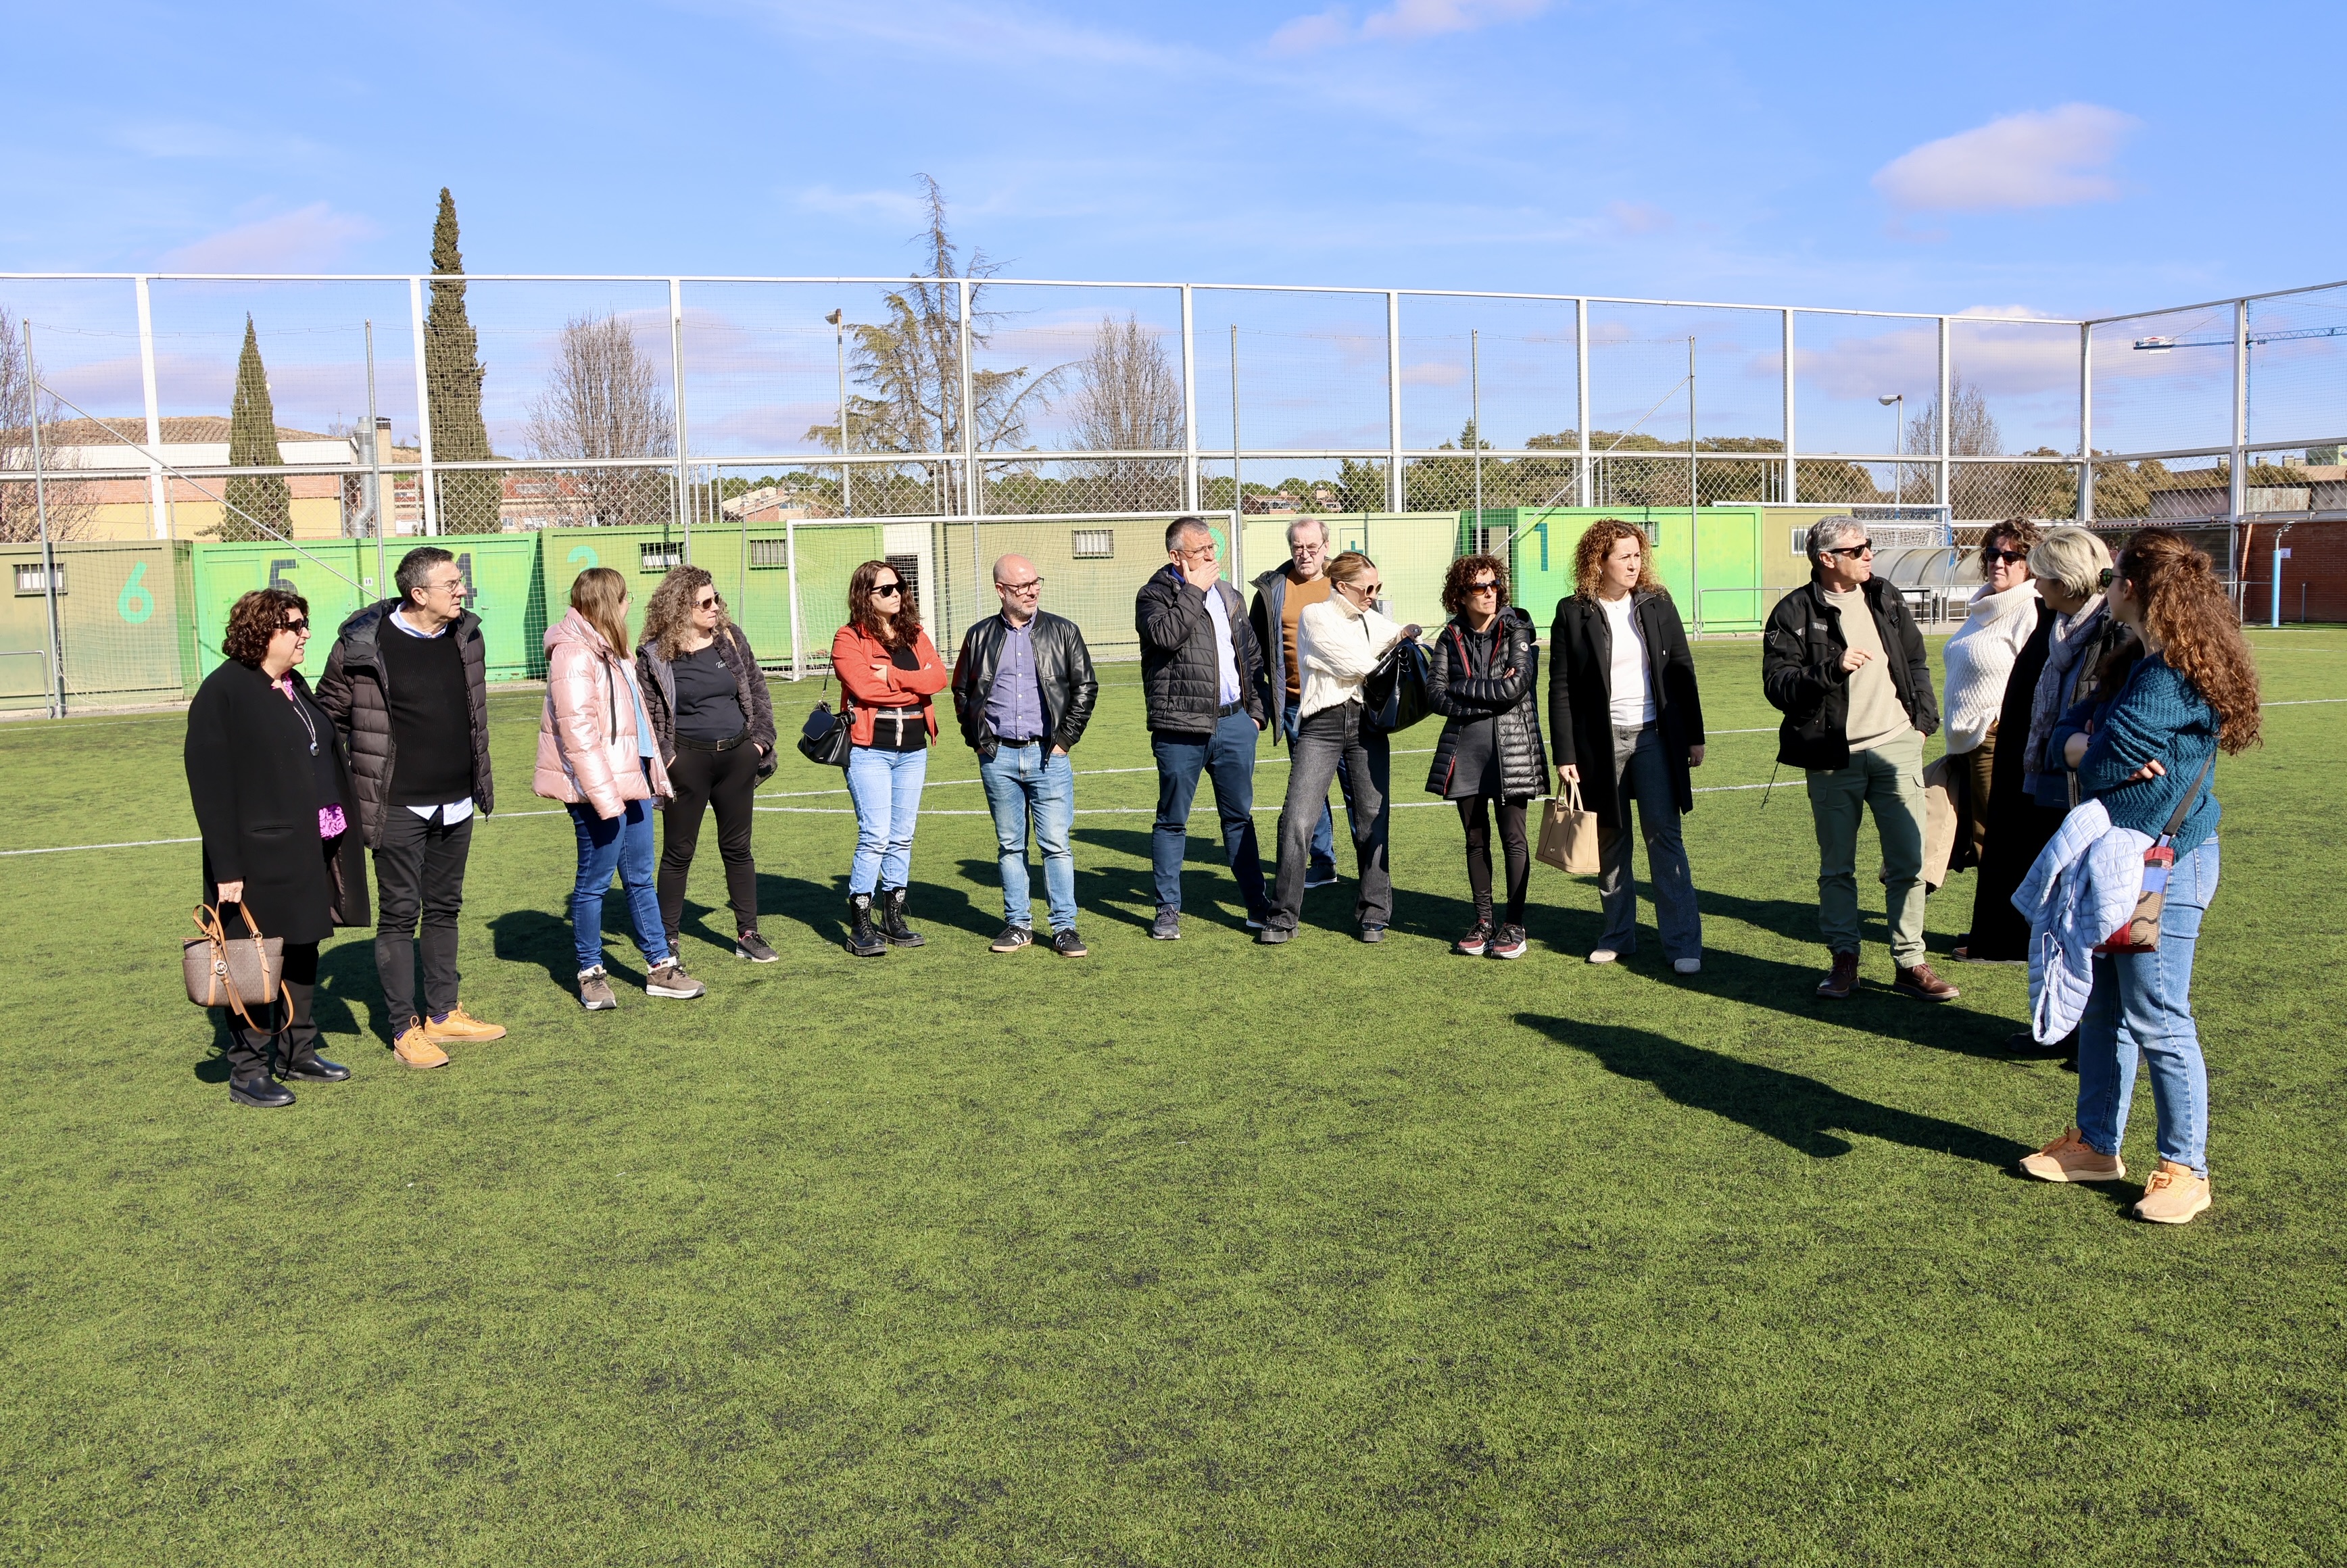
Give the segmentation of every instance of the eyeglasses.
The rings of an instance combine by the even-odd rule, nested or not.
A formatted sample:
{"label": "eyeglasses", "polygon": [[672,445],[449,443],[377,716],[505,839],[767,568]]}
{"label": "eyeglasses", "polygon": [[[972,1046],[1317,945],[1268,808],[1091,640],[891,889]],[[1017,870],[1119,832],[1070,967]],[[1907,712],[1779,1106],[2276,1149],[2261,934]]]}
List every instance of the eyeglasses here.
{"label": "eyeglasses", "polygon": [[1853,559],[1872,552],[1873,547],[1870,540],[1864,540],[1854,546],[1830,548],[1828,553],[1850,557]]}
{"label": "eyeglasses", "polygon": [[894,582],[885,584],[875,584],[870,591],[874,597],[897,596],[901,594],[901,584]]}
{"label": "eyeglasses", "polygon": [[1039,576],[1022,582],[1011,583],[998,581],[994,584],[999,590],[1015,593],[1031,592],[1040,589],[1045,579]]}
{"label": "eyeglasses", "polygon": [[428,582],[425,585],[427,590],[436,593],[461,593],[463,589],[463,579],[460,575],[446,579]]}
{"label": "eyeglasses", "polygon": [[1983,551],[1984,561],[1999,561],[2013,565],[2024,564],[2028,559],[2028,551],[2019,552],[1998,548],[1987,548]]}
{"label": "eyeglasses", "polygon": [[1498,585],[1495,580],[1484,580],[1468,584],[1466,591],[1472,594],[1478,594],[1487,592],[1497,592]]}

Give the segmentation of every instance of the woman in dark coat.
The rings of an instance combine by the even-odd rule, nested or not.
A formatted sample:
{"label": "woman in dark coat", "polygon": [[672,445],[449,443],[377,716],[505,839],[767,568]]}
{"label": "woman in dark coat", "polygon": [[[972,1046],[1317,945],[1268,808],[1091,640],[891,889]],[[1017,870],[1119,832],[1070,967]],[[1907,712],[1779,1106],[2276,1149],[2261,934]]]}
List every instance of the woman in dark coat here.
{"label": "woman in dark coat", "polygon": [[243,999],[257,1029],[232,1016],[227,1057],[232,1102],[265,1109],[291,1105],[295,1096],[272,1075],[272,1040],[282,1038],[276,1075],[290,1081],[333,1082],[349,1078],[349,1070],[317,1055],[319,1032],[311,1014],[321,943],[337,927],[370,923],[364,868],[353,823],[355,797],[336,731],[297,669],[310,634],[307,601],[285,589],[261,589],[243,594],[231,610],[222,649],[227,660],[202,682],[190,707],[183,761],[201,839],[204,903],[219,907],[231,938],[244,935],[246,914],[262,935],[282,939],[285,997]]}
{"label": "woman in dark coat", "polygon": [[[1429,707],[1447,717],[1429,774],[1427,791],[1456,803],[1465,832],[1469,876],[1475,904],[1475,923],[1455,946],[1459,953],[1512,960],[1527,951],[1523,921],[1529,871],[1525,808],[1545,787],[1547,766],[1537,712],[1538,649],[1533,623],[1520,609],[1508,605],[1509,583],[1505,563],[1491,555],[1471,555],[1453,561],[1446,578],[1441,602],[1453,615],[1429,649]],[[1505,918],[1495,925],[1490,819],[1496,813],[1508,877]]]}
{"label": "woman in dark coat", "polygon": [[1588,960],[1605,964],[1636,948],[1636,900],[1629,832],[1630,805],[1635,801],[1649,861],[1660,938],[1676,973],[1688,976],[1700,970],[1701,922],[1679,823],[1693,805],[1690,770],[1704,760],[1705,734],[1691,653],[1676,608],[1653,574],[1645,535],[1625,522],[1603,518],[1590,525],[1576,548],[1576,593],[1559,602],[1551,638],[1550,729],[1554,740],[1561,786],[1576,784],[1601,828],[1600,890],[1606,928]]}

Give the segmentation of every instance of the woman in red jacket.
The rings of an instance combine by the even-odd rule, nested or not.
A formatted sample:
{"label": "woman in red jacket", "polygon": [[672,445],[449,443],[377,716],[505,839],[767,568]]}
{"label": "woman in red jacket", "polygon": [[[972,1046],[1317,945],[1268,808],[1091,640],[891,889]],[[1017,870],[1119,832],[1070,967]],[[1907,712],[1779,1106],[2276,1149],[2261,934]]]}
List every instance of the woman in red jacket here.
{"label": "woman in red jacket", "polygon": [[[831,655],[852,712],[852,743],[846,779],[857,817],[857,841],[851,871],[849,952],[860,957],[879,956],[890,944],[914,948],[925,939],[907,927],[905,916],[909,862],[930,741],[938,732],[930,698],[948,685],[950,674],[919,622],[918,609],[898,571],[885,560],[869,560],[856,568],[850,583],[848,622],[835,634]],[[880,924],[873,923],[876,899]]]}

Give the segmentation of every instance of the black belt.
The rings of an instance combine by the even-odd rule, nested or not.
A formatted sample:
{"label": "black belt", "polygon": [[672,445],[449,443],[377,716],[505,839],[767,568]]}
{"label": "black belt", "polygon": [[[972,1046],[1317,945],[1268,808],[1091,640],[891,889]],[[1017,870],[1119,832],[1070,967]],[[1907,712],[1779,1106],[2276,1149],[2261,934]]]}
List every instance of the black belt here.
{"label": "black belt", "polygon": [[689,749],[700,752],[723,753],[735,748],[748,738],[745,731],[722,742],[709,742],[681,734],[674,735],[675,743],[680,749]]}
{"label": "black belt", "polygon": [[1217,720],[1245,712],[1244,700],[1222,705],[1217,712]]}
{"label": "black belt", "polygon": [[995,739],[999,747],[1020,748],[1039,743],[1042,737],[1035,736],[1021,738],[1012,738],[997,735]]}

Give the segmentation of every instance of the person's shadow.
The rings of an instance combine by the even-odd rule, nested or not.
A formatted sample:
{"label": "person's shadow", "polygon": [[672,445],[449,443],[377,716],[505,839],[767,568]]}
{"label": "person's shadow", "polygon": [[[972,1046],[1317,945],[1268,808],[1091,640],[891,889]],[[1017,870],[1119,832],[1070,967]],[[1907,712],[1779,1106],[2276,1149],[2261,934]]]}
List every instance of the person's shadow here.
{"label": "person's shadow", "polygon": [[1853,1096],[1811,1078],[1754,1063],[1641,1030],[1523,1012],[1516,1020],[1593,1058],[1612,1073],[1652,1083],[1671,1102],[1741,1123],[1813,1158],[1832,1158],[1850,1152],[1852,1145],[1843,1134],[1877,1139],[2007,1169],[2031,1150],[2027,1146],[1960,1123],[1897,1110]]}
{"label": "person's shadow", "polygon": [[[1153,861],[1153,830],[1087,827],[1075,830],[1071,840],[1127,856],[1139,864],[1116,866],[1079,866],[1077,874],[1079,906],[1145,930],[1153,924],[1157,905]],[[1185,916],[1214,918],[1234,928],[1243,927],[1246,914],[1216,832],[1206,835],[1190,834],[1184,864],[1184,901]],[[1266,862],[1265,868],[1267,887],[1271,867]]]}

